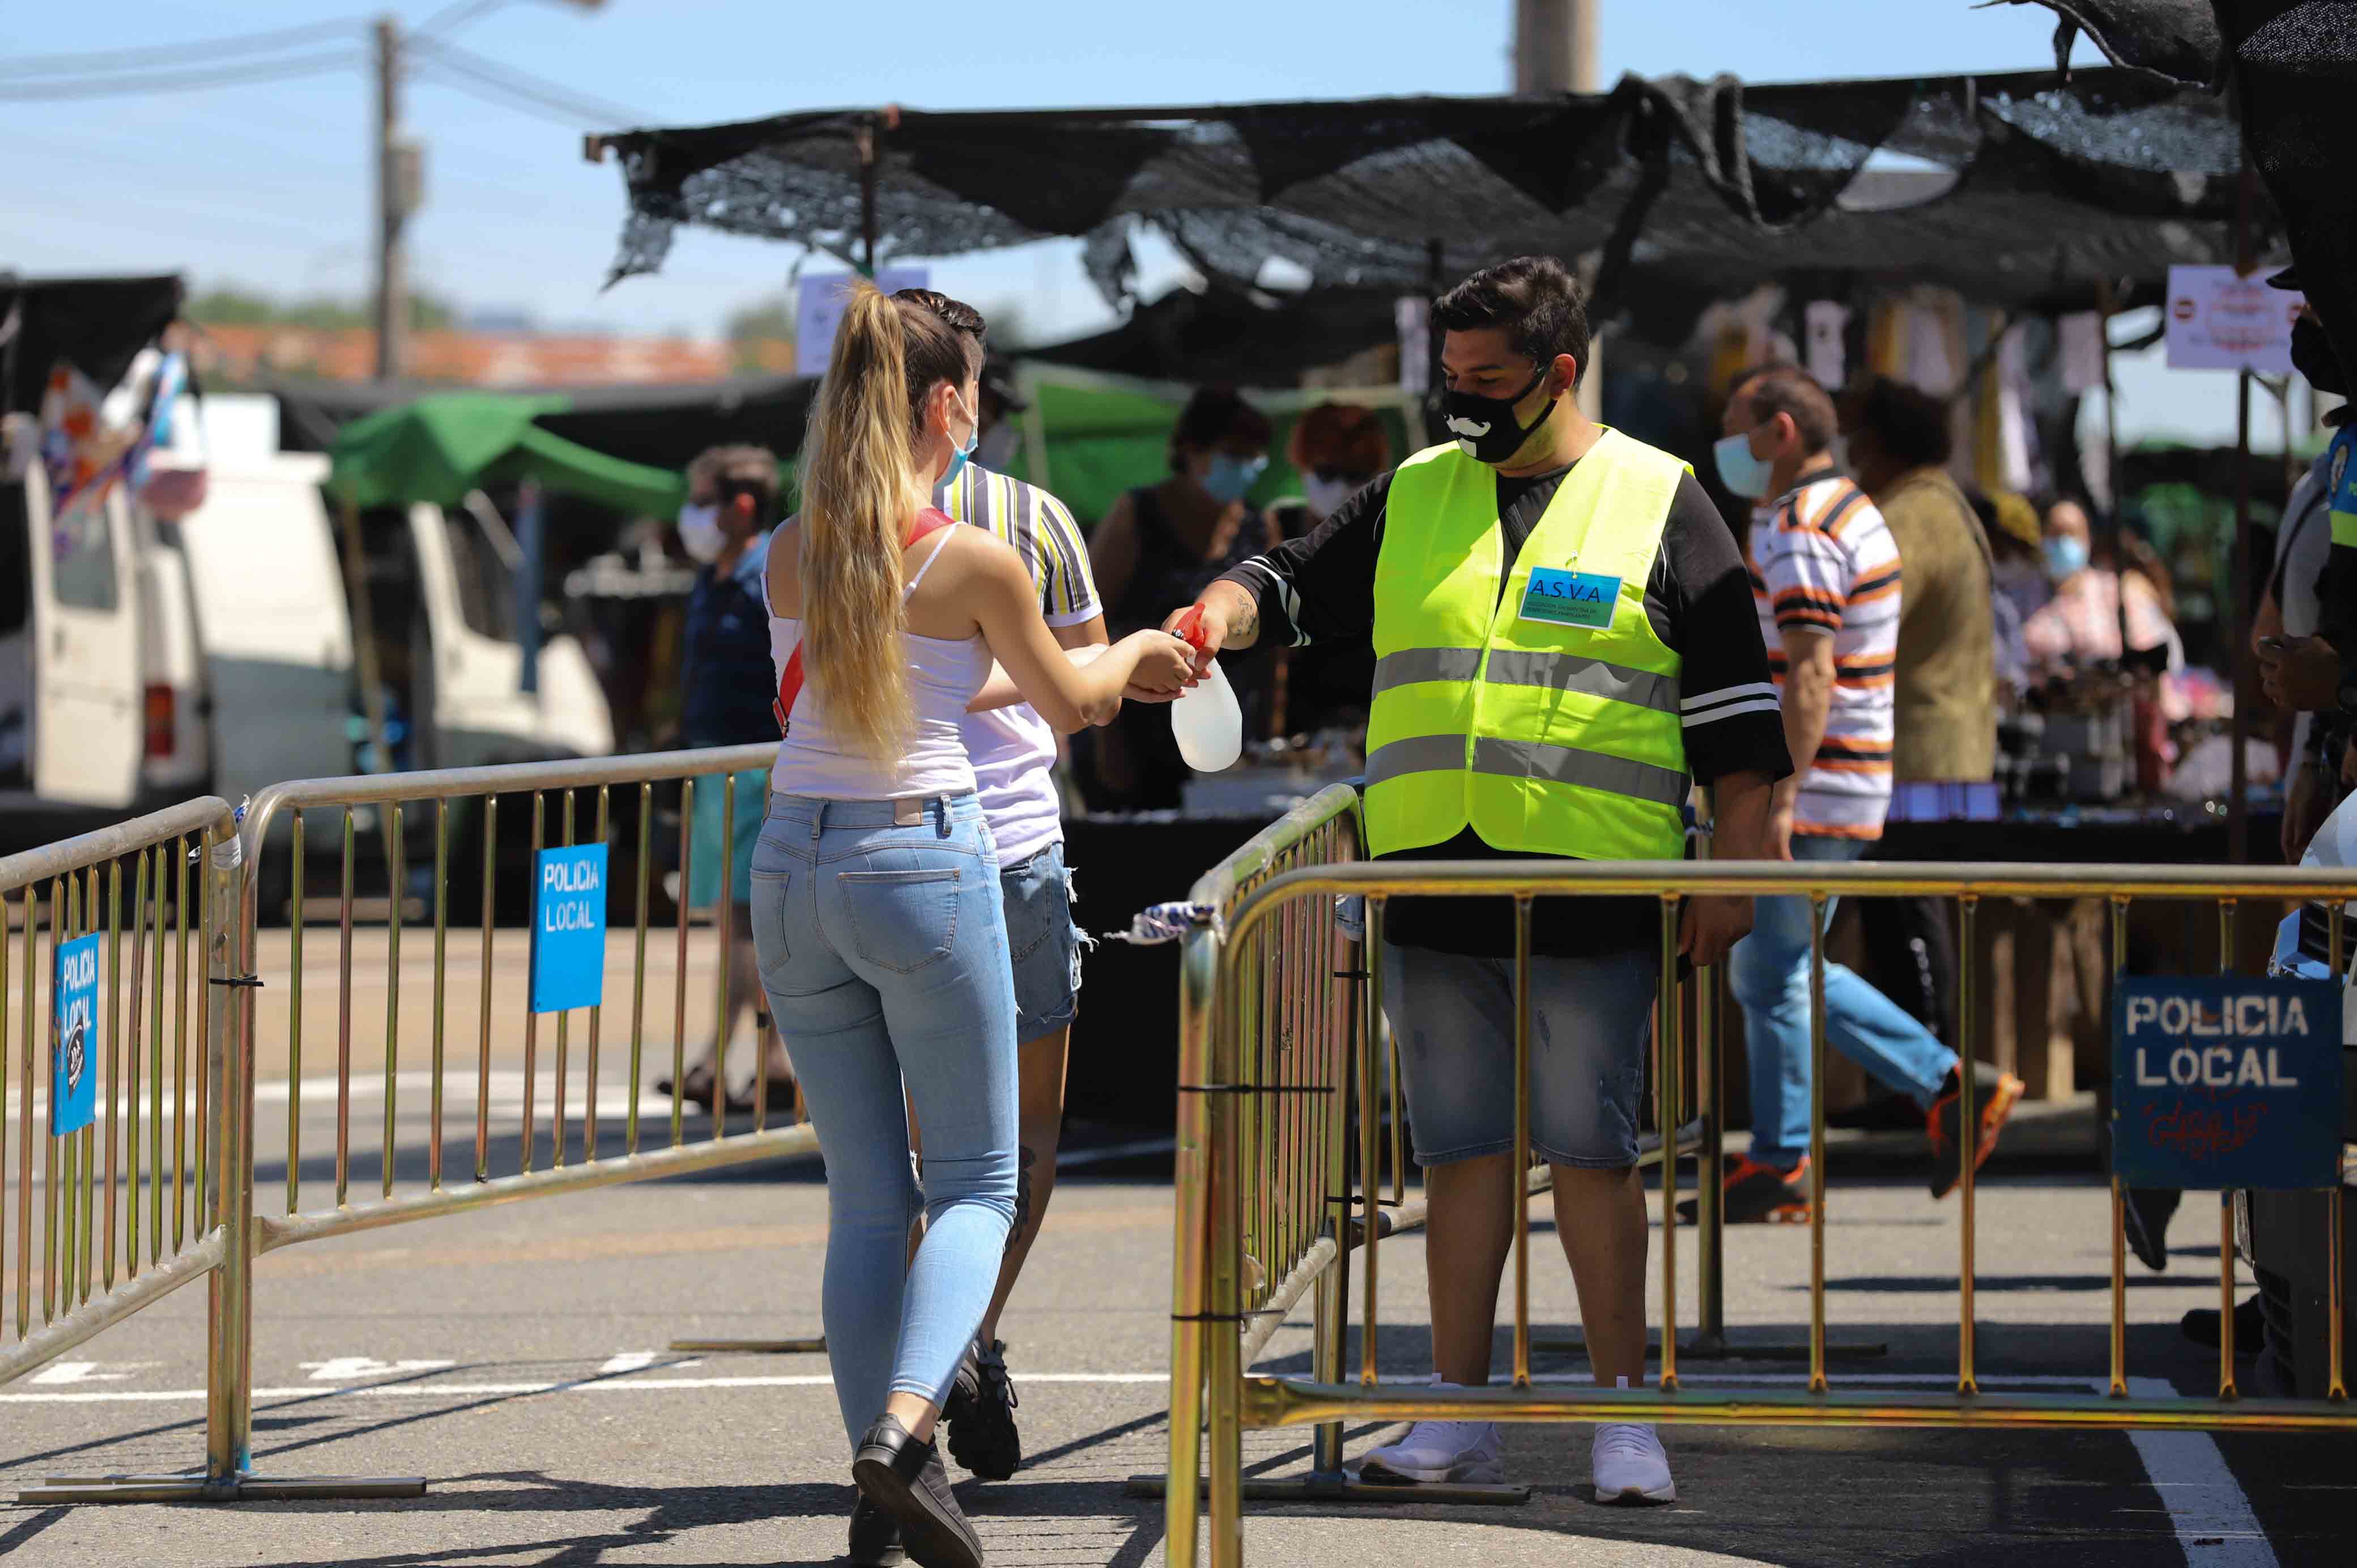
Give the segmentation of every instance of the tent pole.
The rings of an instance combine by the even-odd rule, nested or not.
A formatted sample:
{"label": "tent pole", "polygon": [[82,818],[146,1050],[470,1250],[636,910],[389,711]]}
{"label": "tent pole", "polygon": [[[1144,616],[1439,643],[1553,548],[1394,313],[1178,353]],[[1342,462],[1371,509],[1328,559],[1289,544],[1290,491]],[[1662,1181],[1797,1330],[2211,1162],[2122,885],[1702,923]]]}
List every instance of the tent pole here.
{"label": "tent pole", "polygon": [[1438,443],[1447,436],[1441,419],[1446,399],[1443,385],[1442,354],[1444,335],[1435,317],[1438,301],[1446,290],[1444,242],[1435,237],[1427,242],[1426,313],[1427,370],[1424,413],[1427,443]]}
{"label": "tent pole", "polygon": [[[2247,747],[2253,692],[2249,632],[2255,615],[2250,582],[2252,558],[2250,486],[2252,371],[2245,366],[2237,374],[2237,433],[2235,478],[2235,530],[2230,556],[2234,612],[2232,628],[2233,712],[2229,823],[2230,860],[2238,865],[2249,861]],[[2247,277],[2256,269],[2253,225],[2255,177],[2246,138],[2242,152],[2235,224],[2236,269],[2239,275]],[[2232,965],[2232,954],[2221,953],[2222,964]]]}
{"label": "tent pole", "polygon": [[519,690],[526,695],[538,696],[542,637],[540,614],[544,561],[544,492],[538,479],[527,477],[520,483],[516,534],[522,556],[515,573],[518,641],[520,648]]}
{"label": "tent pole", "polygon": [[[345,582],[354,639],[354,659],[372,761],[367,771],[388,772],[393,770],[372,607],[367,588],[363,542],[359,510],[350,499],[339,500],[339,517],[343,543]],[[413,714],[413,733],[417,726]]]}
{"label": "tent pole", "polygon": [[889,111],[870,115],[856,139],[859,166],[861,214],[861,271],[872,281],[877,274],[877,254],[878,241],[877,199],[879,145]]}

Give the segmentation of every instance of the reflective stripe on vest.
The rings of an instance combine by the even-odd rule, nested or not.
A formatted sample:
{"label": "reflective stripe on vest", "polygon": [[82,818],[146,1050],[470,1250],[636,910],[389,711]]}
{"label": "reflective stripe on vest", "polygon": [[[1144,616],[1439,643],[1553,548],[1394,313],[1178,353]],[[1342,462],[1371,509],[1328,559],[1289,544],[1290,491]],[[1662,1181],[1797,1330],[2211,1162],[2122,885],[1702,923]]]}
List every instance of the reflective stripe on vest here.
{"label": "reflective stripe on vest", "polygon": [[1374,693],[1421,682],[1483,680],[1493,684],[1535,686],[1588,694],[1673,714],[1680,710],[1679,682],[1674,678],[1613,664],[1600,659],[1567,653],[1494,650],[1484,670],[1481,649],[1406,649],[1383,657],[1377,663],[1372,686]]}
{"label": "reflective stripe on vest", "polygon": [[[1642,601],[1684,464],[1609,430],[1564,479],[1514,562],[1506,561],[1494,472],[1448,446],[1415,455],[1394,476],[1376,573],[1373,678],[1365,808],[1370,849],[1379,854],[1446,842],[1469,826],[1495,849],[1593,858],[1674,858],[1683,854],[1686,772],[1680,713],[1679,657],[1654,635]],[[1598,589],[1615,579],[1607,625],[1576,626],[1550,611],[1565,600],[1529,596],[1533,571],[1573,573],[1572,585]]]}
{"label": "reflective stripe on vest", "polygon": [[1689,782],[1684,772],[1578,747],[1486,737],[1475,739],[1469,765],[1463,736],[1443,735],[1410,737],[1383,744],[1368,754],[1366,777],[1369,788],[1415,773],[1469,771],[1504,778],[1538,779],[1607,791],[1677,809],[1685,802]]}

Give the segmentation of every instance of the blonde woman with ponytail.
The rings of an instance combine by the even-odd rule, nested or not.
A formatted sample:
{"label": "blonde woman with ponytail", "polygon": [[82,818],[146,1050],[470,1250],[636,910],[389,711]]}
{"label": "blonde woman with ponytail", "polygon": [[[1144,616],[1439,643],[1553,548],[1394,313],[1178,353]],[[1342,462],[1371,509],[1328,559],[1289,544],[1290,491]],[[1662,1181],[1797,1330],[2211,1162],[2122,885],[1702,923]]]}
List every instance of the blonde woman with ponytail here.
{"label": "blonde woman with ponytail", "polygon": [[[1192,678],[1188,645],[1157,631],[1068,655],[1043,621],[1031,575],[1015,553],[983,530],[954,526],[927,505],[934,487],[974,449],[980,348],[924,308],[857,284],[848,303],[804,445],[801,517],[780,529],[768,567],[771,644],[787,730],[773,773],[770,812],[753,858],[755,940],[763,984],[794,1061],[827,1163],[831,1221],[822,1301],[827,1345],[860,1496],[851,1521],[851,1562],[981,1568],[982,1549],[950,1488],[932,1434],[942,1402],[990,1301],[1014,1211],[1018,1170],[1015,1004],[996,849],[983,818],[959,725],[968,709],[1025,701],[1063,732],[1110,720],[1126,691],[1167,697]],[[906,1241],[919,1199],[909,1161],[908,1103],[924,1130],[926,1236],[911,1261]]]}

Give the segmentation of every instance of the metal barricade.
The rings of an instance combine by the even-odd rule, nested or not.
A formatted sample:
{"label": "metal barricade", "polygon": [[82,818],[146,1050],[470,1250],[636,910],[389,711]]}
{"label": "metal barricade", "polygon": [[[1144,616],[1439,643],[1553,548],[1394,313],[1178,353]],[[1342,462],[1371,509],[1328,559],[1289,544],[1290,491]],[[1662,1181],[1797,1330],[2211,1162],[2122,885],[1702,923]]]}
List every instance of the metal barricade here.
{"label": "metal barricade", "polygon": [[[1825,908],[1834,897],[1935,896],[1959,901],[1964,1042],[1975,1041],[1975,918],[1983,898],[2102,897],[2112,910],[2114,974],[2126,966],[2126,917],[2132,899],[2201,900],[2218,906],[2222,966],[2231,964],[2237,908],[2246,901],[2330,897],[2330,945],[2339,963],[2341,901],[2357,895],[2357,875],[2282,869],[1867,864],[1483,862],[1357,865],[1351,791],[1339,786],[1308,801],[1200,881],[1194,898],[1217,915],[1188,937],[1182,957],[1168,1554],[1172,1564],[1196,1563],[1200,1497],[1208,1489],[1211,1563],[1230,1568],[1243,1562],[1241,1508],[1246,1498],[1494,1502],[1515,1495],[1509,1487],[1358,1487],[1340,1469],[1345,1420],[1598,1421],[1953,1427],[2141,1427],[2357,1430],[2340,1361],[2341,1193],[2332,1190],[2330,1397],[2320,1401],[2242,1399],[2234,1386],[2233,1207],[2222,1204],[2221,1297],[2225,1317],[2216,1399],[2128,1397],[2123,1192],[2112,1182],[2110,1366],[2107,1394],[1984,1391],[1975,1349],[1975,1176],[1967,1157],[1959,1180],[1960,1279],[1955,1389],[1942,1393],[1839,1388],[1828,1375],[1824,1249]],[[1652,1058],[1656,1127],[1678,1130],[1661,1192],[1659,1382],[1630,1390],[1539,1384],[1531,1376],[1528,1199],[1534,1179],[1514,1199],[1512,1374],[1502,1385],[1460,1391],[1383,1381],[1377,1356],[1379,1244],[1415,1214],[1401,1200],[1397,1117],[1385,1128],[1378,1078],[1396,1079],[1367,1023],[1382,1013],[1380,963],[1331,964],[1315,935],[1339,897],[1364,897],[1367,951],[1378,951],[1385,900],[1403,896],[1514,899],[1517,1166],[1528,1167],[1530,912],[1538,897],[1638,896],[1659,899],[1661,966]],[[1697,1211],[1704,1344],[1723,1343],[1717,1036],[1710,972],[1695,977],[1694,1122],[1683,1122],[1684,1009],[1675,966],[1680,899],[1707,895],[1805,895],[1817,916],[1810,957],[1814,1095],[1811,1123],[1808,1378],[1805,1390],[1721,1389],[1681,1384],[1674,1155],[1699,1154]],[[1304,1481],[1243,1480],[1242,1430],[1312,1424],[1312,1476]],[[1248,1369],[1282,1314],[1314,1291],[1313,1351],[1308,1378],[1254,1376]],[[1360,1366],[1344,1370],[1349,1256],[1363,1248]],[[1317,1106],[1340,1102],[1343,1085],[1355,1085],[1356,1157]],[[1332,1015],[1298,1004],[1338,978],[1348,992]],[[1962,1072],[1962,1126],[1976,1126],[1973,1073]],[[1393,1208],[1385,1217],[1377,1177],[1389,1143]],[[1299,1021],[1330,1017],[1342,1026],[1303,1038]],[[1286,1141],[1306,1105],[1312,1136]]]}
{"label": "metal barricade", "polygon": [[[681,1098],[649,1137],[640,1112],[651,1005],[669,1026],[672,1082],[681,1085],[691,1012],[689,884],[697,850],[693,826],[697,791],[719,790],[722,800],[721,919],[704,939],[714,948],[713,1016],[729,1016],[728,924],[734,892],[738,771],[768,767],[773,746],[315,780],[273,786],[253,800],[242,824],[243,875],[226,884],[232,912],[215,983],[234,1000],[215,1083],[213,1151],[221,1219],[206,1260],[218,1265],[207,1339],[211,1388],[204,1471],[196,1475],[58,1479],[19,1496],[38,1502],[417,1496],[420,1477],[260,1477],[252,1473],[253,1264],[261,1254],[304,1241],[586,1188],[818,1152],[808,1124],[771,1125],[765,1053],[757,1047],[754,1130],[733,1133],[716,1115],[707,1135],[690,1138]],[[530,933],[500,926],[501,818],[529,811],[529,850],[608,841],[622,816],[634,817],[634,885],[608,888],[609,909],[636,911],[626,942],[629,982],[581,1017],[555,1015],[544,1101],[544,1026],[526,994],[515,1005],[522,1055],[513,1166],[495,1169],[493,1072],[498,973],[522,973]],[[306,1196],[304,1111],[329,1080],[306,1078],[307,1047],[317,1060],[319,1020],[307,1021],[306,933],[305,859],[323,818],[339,854],[334,941],[332,1206]],[[285,1045],[286,1081],[284,1208],[257,1190],[257,1045],[267,997],[273,1046]],[[671,933],[650,929],[657,787],[679,789],[679,917]],[[412,853],[431,857],[430,915],[430,1002],[404,997],[403,949],[414,896],[407,866]],[[479,822],[480,905],[473,930],[453,929],[451,821],[460,808]],[[265,854],[291,856],[294,895],[284,947],[259,929]],[[385,965],[378,1068],[361,1062],[371,1033],[356,1006],[355,958],[367,946]],[[358,869],[362,846],[373,840],[384,860],[382,945],[364,937]],[[425,1158],[422,1181],[395,1172],[404,1095],[424,1092]],[[474,947],[473,1039],[452,1038],[451,956],[458,946]],[[619,1144],[600,1136],[602,1067],[617,1048],[627,1053]],[[354,1144],[356,1088],[382,1095],[375,1155]],[[452,1110],[472,1121],[472,1160],[446,1170],[446,1118]],[[649,984],[650,940],[668,950],[673,982],[665,997]],[[473,1072],[451,1092],[453,1057]],[[402,1070],[423,1058],[423,1085]]]}
{"label": "metal barricade", "polygon": [[[184,1284],[212,1273],[226,1254],[219,1216],[223,1071],[231,1011],[221,987],[230,973],[235,921],[236,820],[224,800],[208,797],[0,861],[0,1167],[7,1192],[0,1203],[0,1384],[35,1369]],[[89,934],[101,936],[100,997],[82,1070],[95,1074],[95,1122],[54,1137],[35,1118],[37,1098],[54,1105],[60,1092],[54,996],[59,950]]]}

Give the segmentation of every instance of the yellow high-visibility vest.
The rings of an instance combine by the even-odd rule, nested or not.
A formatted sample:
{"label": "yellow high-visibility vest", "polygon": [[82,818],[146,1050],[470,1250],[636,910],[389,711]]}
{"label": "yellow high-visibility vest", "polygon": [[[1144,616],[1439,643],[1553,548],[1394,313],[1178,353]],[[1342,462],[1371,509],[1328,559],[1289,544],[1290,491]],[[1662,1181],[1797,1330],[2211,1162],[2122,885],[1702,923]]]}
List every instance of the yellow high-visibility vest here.
{"label": "yellow high-visibility vest", "polygon": [[1470,826],[1494,849],[1591,859],[1680,859],[1684,849],[1682,808],[1689,789],[1681,716],[1680,657],[1654,635],[1643,598],[1685,464],[1609,428],[1561,483],[1499,590],[1506,565],[1494,471],[1449,444],[1419,452],[1398,468],[1390,489],[1374,590],[1374,674],[1363,811],[1370,850],[1377,855],[1444,843]]}

